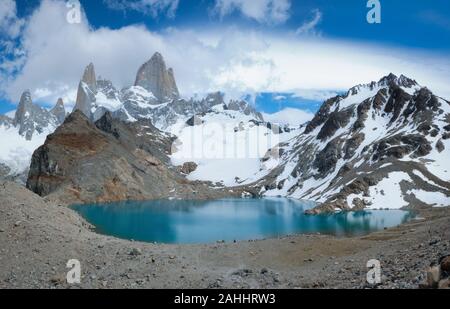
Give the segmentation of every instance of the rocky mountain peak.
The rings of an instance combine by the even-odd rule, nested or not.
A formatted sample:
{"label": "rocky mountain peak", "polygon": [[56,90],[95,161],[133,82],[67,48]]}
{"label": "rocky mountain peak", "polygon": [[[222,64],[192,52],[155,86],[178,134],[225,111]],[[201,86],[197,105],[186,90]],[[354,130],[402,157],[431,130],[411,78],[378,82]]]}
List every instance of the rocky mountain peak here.
{"label": "rocky mountain peak", "polygon": [[85,69],[83,76],[81,81],[85,83],[92,91],[96,92],[97,86],[97,82],[96,78],[95,69],[93,63],[90,63]]}
{"label": "rocky mountain peak", "polygon": [[94,65],[91,62],[86,68],[83,75],[78,87],[77,97],[75,106],[73,111],[77,110],[81,111],[84,115],[90,119],[94,118],[93,117],[92,112],[92,106],[96,101],[97,88],[97,84]]}
{"label": "rocky mountain peak", "polygon": [[167,69],[164,59],[160,53],[156,52],[149,61],[142,65],[138,71],[135,83],[135,86],[140,86],[148,91],[152,92],[157,99],[161,101],[179,98],[179,92],[175,80],[173,69]]}
{"label": "rocky mountain peak", "polygon": [[33,104],[32,101],[31,94],[29,90],[25,90],[21,96],[19,104],[15,114],[14,123],[15,126],[20,125],[29,115]]}
{"label": "rocky mountain peak", "polygon": [[62,98],[59,98],[56,104],[50,111],[57,119],[59,124],[61,124],[63,123],[66,116],[66,113],[64,103]]}
{"label": "rocky mountain peak", "polygon": [[395,85],[400,87],[411,88],[418,85],[416,81],[409,78],[402,74],[398,78],[395,74],[391,73],[390,74],[382,78],[378,83],[379,86],[390,86]]}

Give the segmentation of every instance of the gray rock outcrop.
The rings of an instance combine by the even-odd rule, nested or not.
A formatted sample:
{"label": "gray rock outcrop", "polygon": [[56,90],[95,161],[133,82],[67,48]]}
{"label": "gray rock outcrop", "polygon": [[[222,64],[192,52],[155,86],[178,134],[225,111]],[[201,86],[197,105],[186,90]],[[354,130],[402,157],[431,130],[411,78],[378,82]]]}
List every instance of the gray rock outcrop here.
{"label": "gray rock outcrop", "polygon": [[92,120],[93,118],[92,106],[96,101],[97,88],[97,84],[94,65],[91,62],[86,68],[84,72],[83,76],[79,84],[78,89],[76,103],[73,111],[77,110],[81,111],[85,116]]}
{"label": "gray rock outcrop", "polygon": [[66,115],[66,111],[65,109],[63,100],[60,98],[59,98],[55,106],[50,111],[57,119],[59,124],[61,124],[64,122]]}
{"label": "gray rock outcrop", "polygon": [[161,54],[157,52],[153,55],[151,59],[140,67],[136,77],[135,86],[140,86],[153,94],[160,102],[179,98],[179,92],[175,80],[173,69],[167,69],[165,62]]}

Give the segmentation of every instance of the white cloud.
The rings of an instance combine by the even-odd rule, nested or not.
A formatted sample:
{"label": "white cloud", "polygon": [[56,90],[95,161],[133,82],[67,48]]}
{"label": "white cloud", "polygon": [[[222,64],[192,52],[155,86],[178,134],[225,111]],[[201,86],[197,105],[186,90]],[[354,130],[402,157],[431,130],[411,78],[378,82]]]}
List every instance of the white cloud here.
{"label": "white cloud", "polygon": [[322,13],[320,10],[316,9],[312,11],[313,15],[314,15],[312,19],[306,22],[297,29],[296,32],[297,35],[315,35],[318,33],[316,29],[317,25],[321,22],[322,18]]}
{"label": "white cloud", "polygon": [[178,86],[185,97],[219,90],[234,98],[243,94],[263,92],[293,93],[305,98],[324,98],[335,94],[329,90],[345,90],[355,85],[376,80],[391,72],[410,76],[442,96],[450,98],[450,61],[448,56],[409,49],[402,49],[312,37],[307,37],[236,28],[225,28],[204,30],[192,29],[169,29],[159,32],[151,32],[143,26],[130,26],[115,30],[105,28],[91,29],[84,16],[82,24],[69,24],[66,20],[67,9],[62,1],[43,0],[40,7],[27,20],[22,36],[22,49],[26,56],[18,76],[0,75],[0,90],[4,90],[12,101],[17,102],[23,89],[30,89],[34,95],[35,101],[51,104],[62,96],[68,104],[74,104],[77,87],[85,66],[92,61],[95,65],[97,74],[109,79],[119,88],[133,84],[137,70],[156,50],[163,54],[169,66],[174,68]]}
{"label": "white cloud", "polygon": [[337,96],[339,92],[333,90],[315,89],[295,89],[294,93],[293,98],[301,98],[309,100],[318,101],[324,101],[329,98]]}
{"label": "white cloud", "polygon": [[272,114],[262,113],[265,120],[270,122],[275,123],[282,125],[286,125],[287,124],[293,126],[301,125],[311,120],[314,116],[314,114],[303,110],[292,108],[286,108],[276,113]]}
{"label": "white cloud", "polygon": [[157,17],[158,15],[163,14],[173,18],[175,16],[177,8],[178,8],[179,0],[103,0],[107,7],[114,10],[131,10],[139,12],[153,17]]}
{"label": "white cloud", "polygon": [[235,11],[238,11],[245,16],[261,23],[272,24],[277,24],[282,23],[289,19],[291,5],[290,0],[216,0],[215,9],[214,11],[219,14],[222,18],[227,15],[231,14]]}
{"label": "white cloud", "polygon": [[16,38],[20,33],[20,31],[23,25],[24,21],[17,17],[17,11],[16,4],[14,0],[2,0],[0,3],[0,38]]}

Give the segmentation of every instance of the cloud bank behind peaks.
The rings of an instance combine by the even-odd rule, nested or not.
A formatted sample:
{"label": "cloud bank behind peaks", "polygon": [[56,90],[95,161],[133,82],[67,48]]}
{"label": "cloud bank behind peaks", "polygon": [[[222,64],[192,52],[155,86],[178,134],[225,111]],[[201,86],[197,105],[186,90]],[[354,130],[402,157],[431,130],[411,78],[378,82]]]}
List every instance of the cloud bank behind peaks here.
{"label": "cloud bank behind peaks", "polygon": [[427,52],[364,44],[357,42],[330,40],[314,36],[303,37],[292,34],[275,34],[269,30],[254,30],[225,26],[215,29],[204,30],[185,28],[174,28],[153,32],[141,25],[133,25],[117,29],[102,28],[93,29],[84,15],[81,24],[71,24],[66,21],[67,9],[63,1],[43,0],[40,5],[27,20],[20,35],[20,49],[24,51],[25,58],[13,58],[12,62],[21,62],[20,71],[13,75],[0,75],[0,90],[4,90],[11,101],[17,102],[24,89],[30,89],[36,102],[54,104],[59,96],[69,105],[74,103],[76,90],[85,66],[91,62],[95,64],[97,74],[112,81],[119,89],[133,84],[138,68],[157,51],[163,54],[168,65],[174,69],[180,92],[184,97],[215,91],[223,91],[231,98],[237,98],[245,94],[262,92],[293,93],[304,98],[328,95],[331,90],[345,90],[357,84],[369,82],[392,72],[398,75],[404,74],[429,87],[439,95],[450,98],[450,62],[447,56]]}

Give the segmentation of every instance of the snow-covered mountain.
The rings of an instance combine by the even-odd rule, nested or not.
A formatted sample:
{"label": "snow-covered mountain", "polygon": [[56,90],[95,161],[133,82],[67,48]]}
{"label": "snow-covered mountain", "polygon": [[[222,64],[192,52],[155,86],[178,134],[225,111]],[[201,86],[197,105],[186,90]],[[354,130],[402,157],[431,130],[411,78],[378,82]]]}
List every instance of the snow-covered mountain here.
{"label": "snow-covered mountain", "polygon": [[[390,74],[379,81],[357,86],[349,90],[347,94],[329,99],[322,106],[313,119],[302,130],[301,134],[286,142],[279,144],[275,152],[280,154],[280,164],[275,167],[269,175],[262,178],[253,186],[266,196],[284,196],[315,201],[322,204],[313,212],[369,208],[398,208],[410,206],[418,207],[428,205],[441,206],[450,204],[450,102],[435,95],[428,89],[407,77]],[[264,160],[271,159],[269,154]]]}
{"label": "snow-covered mountain", "polygon": [[[172,162],[175,166],[194,163],[198,167],[188,177],[189,179],[210,181],[229,186],[233,186],[254,181],[253,175],[259,172],[261,159],[269,149],[281,141],[293,136],[295,129],[281,127],[263,121],[263,115],[247,102],[231,100],[225,103],[224,94],[219,92],[209,94],[206,98],[199,100],[181,98],[176,84],[174,72],[171,68],[167,69],[165,62],[161,54],[155,53],[150,60],[139,68],[134,85],[118,91],[109,81],[96,78],[94,65],[90,64],[86,69],[80,82],[75,110],[79,110],[94,122],[103,116],[109,110],[113,117],[128,122],[136,122],[140,120],[149,120],[158,128],[178,136],[177,146],[173,148]],[[236,152],[250,147],[251,157],[224,156],[220,151]],[[209,151],[208,155],[190,153],[194,149]],[[207,142],[206,146],[199,146],[199,142]],[[211,152],[215,152],[212,158]],[[204,138],[209,140],[199,140]]]}
{"label": "snow-covered mountain", "polygon": [[[97,77],[93,63],[87,66],[79,85],[75,111],[79,111],[94,123],[105,115],[132,125],[150,121],[157,128],[175,136],[170,155],[171,164],[189,180],[209,181],[217,187],[238,187],[259,196],[282,196],[315,201],[320,204],[313,212],[371,208],[393,208],[450,205],[450,103],[408,77],[390,74],[378,81],[353,87],[346,94],[327,99],[310,122],[298,126],[280,125],[265,121],[263,115],[245,101],[225,101],[222,92],[212,93],[202,100],[187,100],[180,97],[173,70],[167,68],[162,56],[158,52],[138,69],[135,85],[118,90],[111,81]],[[0,139],[6,142],[0,151],[0,175],[17,175],[26,172],[32,153],[65,118],[64,106],[61,100],[49,111],[34,105],[29,92],[24,92],[14,118],[0,115]]]}
{"label": "snow-covered mountain", "polygon": [[51,133],[64,121],[65,115],[65,110],[63,101],[60,98],[54,108],[49,111],[33,103],[30,92],[27,90],[22,95],[16,111],[13,118],[6,116],[0,116],[0,140],[2,144],[0,148],[0,177],[5,177],[11,179],[16,179],[22,182],[26,180],[27,173],[32,155],[35,149],[44,143],[46,136]]}
{"label": "snow-covered mountain", "polygon": [[270,148],[295,136],[298,132],[296,128],[284,127],[257,119],[250,111],[247,115],[236,101],[226,105],[222,104],[214,106],[206,113],[194,115],[186,122],[179,122],[171,127],[170,133],[178,137],[174,144],[171,157],[173,165],[180,166],[187,162],[195,163],[196,168],[186,177],[190,180],[196,180],[209,181],[230,187],[248,184],[254,181],[264,173],[268,174],[273,166],[266,164],[260,165],[261,160]]}

